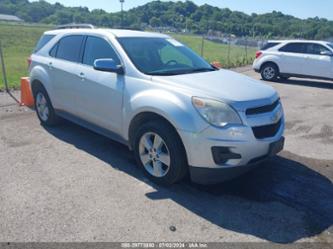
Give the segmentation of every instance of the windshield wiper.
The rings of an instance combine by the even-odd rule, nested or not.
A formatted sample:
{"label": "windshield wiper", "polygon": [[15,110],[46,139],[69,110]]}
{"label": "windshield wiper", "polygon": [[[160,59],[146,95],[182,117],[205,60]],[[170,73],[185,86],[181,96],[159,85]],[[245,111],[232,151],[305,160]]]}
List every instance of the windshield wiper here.
{"label": "windshield wiper", "polygon": [[159,71],[148,72],[147,74],[151,75],[162,76],[168,76],[184,74],[197,73],[202,72],[206,72],[217,71],[213,68],[195,68],[193,69],[179,70],[163,72],[157,72]]}
{"label": "windshield wiper", "polygon": [[185,73],[189,73],[202,72],[207,72],[216,71],[216,69],[212,68],[196,68],[194,69],[189,70]]}
{"label": "windshield wiper", "polygon": [[154,76],[170,76],[175,75],[182,74],[183,71],[179,72],[181,71],[173,71],[169,72],[148,72],[147,74]]}

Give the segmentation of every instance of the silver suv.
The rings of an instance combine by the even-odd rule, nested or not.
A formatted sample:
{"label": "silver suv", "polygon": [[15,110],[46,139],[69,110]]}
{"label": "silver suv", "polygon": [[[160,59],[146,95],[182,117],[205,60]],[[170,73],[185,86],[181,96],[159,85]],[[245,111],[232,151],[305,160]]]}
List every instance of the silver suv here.
{"label": "silver suv", "polygon": [[30,80],[35,102],[37,115],[43,125],[55,125],[62,117],[127,145],[134,152],[136,160],[150,179],[161,184],[171,184],[179,181],[189,172],[193,181],[203,184],[212,184],[233,178],[247,171],[268,157],[274,155],[283,149],[284,116],[282,106],[277,92],[271,87],[245,76],[226,70],[220,70],[212,66],[186,46],[166,35],[126,30],[121,30],[76,28],[52,30],[44,33],[30,59]]}

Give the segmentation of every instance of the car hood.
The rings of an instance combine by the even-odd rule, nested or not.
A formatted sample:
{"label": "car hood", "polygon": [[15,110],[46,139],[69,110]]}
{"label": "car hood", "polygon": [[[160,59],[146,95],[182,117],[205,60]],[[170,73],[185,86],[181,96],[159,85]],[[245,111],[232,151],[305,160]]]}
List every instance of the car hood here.
{"label": "car hood", "polygon": [[178,88],[178,87],[183,89],[194,96],[205,97],[219,99],[232,104],[232,103],[237,104],[237,102],[249,102],[266,99],[270,102],[275,100],[278,96],[276,91],[272,87],[244,75],[228,70],[218,70],[218,71],[170,76],[154,76],[152,79],[159,82],[168,84]]}

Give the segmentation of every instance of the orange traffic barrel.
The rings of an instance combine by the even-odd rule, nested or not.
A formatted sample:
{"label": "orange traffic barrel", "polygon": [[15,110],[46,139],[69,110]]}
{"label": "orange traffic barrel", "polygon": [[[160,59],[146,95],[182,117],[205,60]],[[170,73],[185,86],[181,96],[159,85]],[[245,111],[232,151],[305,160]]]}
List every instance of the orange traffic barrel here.
{"label": "orange traffic barrel", "polygon": [[221,63],[218,61],[214,61],[211,63],[214,67],[218,68],[222,68],[223,67]]}
{"label": "orange traffic barrel", "polygon": [[29,77],[22,77],[21,80],[21,100],[20,104],[25,106],[32,107],[34,106],[34,100],[33,95],[31,90],[29,81]]}

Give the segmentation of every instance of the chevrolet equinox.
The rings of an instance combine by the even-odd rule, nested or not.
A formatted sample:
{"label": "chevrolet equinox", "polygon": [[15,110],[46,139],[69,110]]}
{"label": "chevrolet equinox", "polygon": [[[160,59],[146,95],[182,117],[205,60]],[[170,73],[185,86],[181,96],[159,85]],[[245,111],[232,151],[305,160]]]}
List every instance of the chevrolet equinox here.
{"label": "chevrolet equinox", "polygon": [[89,27],[53,29],[44,33],[29,60],[31,88],[34,96],[36,113],[42,125],[51,126],[56,125],[60,118],[64,118],[127,145],[134,153],[137,162],[151,180],[159,184],[169,185],[179,181],[188,173],[193,181],[202,184],[212,184],[231,179],[249,170],[267,158],[276,154],[284,148],[284,115],[279,96],[273,88],[243,75],[231,71],[215,68],[186,46],[167,35],[135,31],[123,30],[100,29]]}

